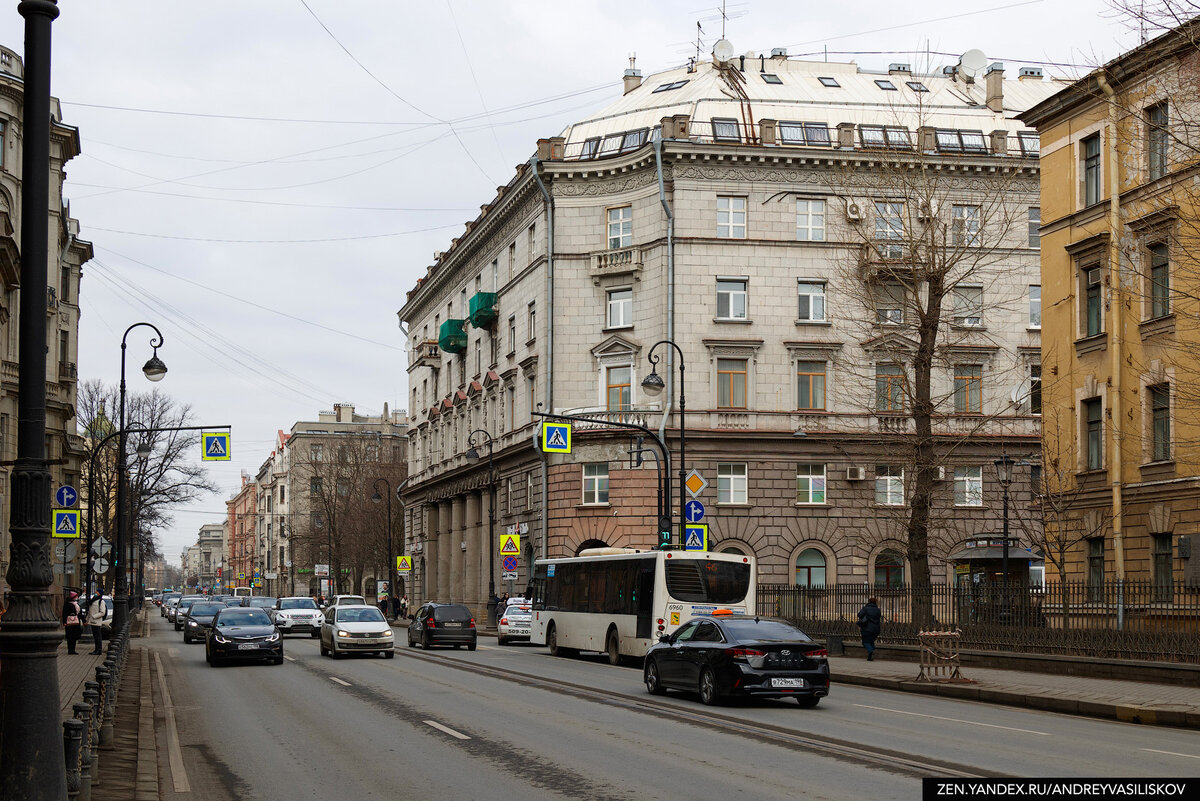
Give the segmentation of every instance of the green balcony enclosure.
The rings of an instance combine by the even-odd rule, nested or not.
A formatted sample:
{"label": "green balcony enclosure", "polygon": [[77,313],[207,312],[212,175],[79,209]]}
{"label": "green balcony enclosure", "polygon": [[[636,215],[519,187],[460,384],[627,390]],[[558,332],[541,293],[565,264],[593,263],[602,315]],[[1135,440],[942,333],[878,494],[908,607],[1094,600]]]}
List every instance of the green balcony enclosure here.
{"label": "green balcony enclosure", "polygon": [[454,353],[461,353],[467,349],[467,336],[464,330],[464,320],[458,319],[448,319],[440,326],[438,344],[443,351]]}
{"label": "green balcony enclosure", "polygon": [[477,328],[488,328],[494,323],[498,316],[496,308],[496,292],[477,292],[470,298],[469,307],[469,318],[472,325]]}

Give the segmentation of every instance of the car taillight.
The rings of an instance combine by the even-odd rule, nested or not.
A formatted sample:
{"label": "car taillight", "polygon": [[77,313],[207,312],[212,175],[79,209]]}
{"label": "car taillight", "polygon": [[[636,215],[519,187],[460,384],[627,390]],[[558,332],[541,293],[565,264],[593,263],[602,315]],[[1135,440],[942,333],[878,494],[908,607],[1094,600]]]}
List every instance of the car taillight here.
{"label": "car taillight", "polygon": [[829,655],[827,649],[819,649],[813,651],[807,652],[806,655],[811,658],[828,658]]}
{"label": "car taillight", "polygon": [[474,618],[473,617],[470,621],[469,626],[471,628],[476,628],[476,623]]}
{"label": "car taillight", "polygon": [[746,648],[730,648],[724,649],[724,653],[736,661],[744,661],[751,657],[760,657],[765,656],[765,652],[759,650]]}
{"label": "car taillight", "polygon": [[502,617],[500,620],[500,624],[504,625],[508,625],[508,621],[507,617]]}
{"label": "car taillight", "polygon": [[434,618],[430,617],[426,622],[427,628],[437,628],[435,623]]}

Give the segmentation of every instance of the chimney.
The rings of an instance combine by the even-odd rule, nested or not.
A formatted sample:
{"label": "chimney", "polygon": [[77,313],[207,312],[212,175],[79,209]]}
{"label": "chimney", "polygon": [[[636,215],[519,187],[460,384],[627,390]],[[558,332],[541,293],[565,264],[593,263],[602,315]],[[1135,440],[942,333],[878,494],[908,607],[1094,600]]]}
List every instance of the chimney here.
{"label": "chimney", "polygon": [[1021,67],[1019,71],[1019,75],[1018,77],[1020,81],[1033,80],[1041,81],[1043,77],[1043,71],[1041,67]]}
{"label": "chimney", "polygon": [[541,161],[545,161],[550,159],[551,147],[550,139],[546,138],[539,138],[537,141],[537,158]]}
{"label": "chimney", "polygon": [[760,119],[760,139],[762,144],[767,145],[777,145],[777,121],[773,119]]}
{"label": "chimney", "polygon": [[635,67],[636,55],[630,55],[630,67],[624,71],[623,79],[624,83],[624,94],[627,94],[640,86],[642,82],[642,73]]}
{"label": "chimney", "polygon": [[992,112],[999,113],[1003,111],[1003,91],[1004,69],[1003,63],[995,62],[990,66],[985,74],[986,88],[986,105]]}
{"label": "chimney", "polygon": [[889,75],[902,74],[911,74],[911,68],[910,64],[904,63],[890,63],[888,69]]}
{"label": "chimney", "polygon": [[662,139],[668,139],[687,140],[689,137],[689,127],[690,117],[686,114],[679,114],[667,117],[663,117],[660,121]]}
{"label": "chimney", "polygon": [[990,139],[991,151],[993,155],[1007,155],[1008,135],[1007,130],[999,129],[991,132],[989,137]]}
{"label": "chimney", "polygon": [[922,152],[937,152],[936,129],[930,126],[922,126],[917,128],[917,142],[918,150]]}
{"label": "chimney", "polygon": [[837,138],[837,146],[842,149],[848,149],[853,150],[854,144],[855,124],[846,122],[837,124],[838,135]]}
{"label": "chimney", "polygon": [[772,60],[787,60],[787,49],[782,47],[772,48],[771,55]]}

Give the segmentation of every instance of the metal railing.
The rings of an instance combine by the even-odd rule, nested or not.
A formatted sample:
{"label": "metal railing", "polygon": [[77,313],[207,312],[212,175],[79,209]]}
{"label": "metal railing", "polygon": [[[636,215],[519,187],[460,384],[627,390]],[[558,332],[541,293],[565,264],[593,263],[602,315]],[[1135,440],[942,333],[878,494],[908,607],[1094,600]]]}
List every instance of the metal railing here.
{"label": "metal railing", "polygon": [[871,596],[877,597],[884,621],[880,641],[916,645],[924,612],[932,616],[932,627],[962,630],[961,648],[968,649],[1194,663],[1200,664],[1200,586],[1161,585],[1147,580],[1103,583],[1066,582],[1027,587],[992,584],[936,585],[920,591],[908,586],[834,585],[823,587],[760,585],[757,592],[759,612],[786,618],[813,636],[839,635],[851,638],[858,636],[857,613]]}

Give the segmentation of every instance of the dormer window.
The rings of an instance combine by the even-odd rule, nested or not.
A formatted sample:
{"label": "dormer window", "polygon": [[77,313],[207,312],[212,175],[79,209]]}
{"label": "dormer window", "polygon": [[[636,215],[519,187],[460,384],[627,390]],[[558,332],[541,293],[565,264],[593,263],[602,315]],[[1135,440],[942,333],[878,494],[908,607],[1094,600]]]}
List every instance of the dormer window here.
{"label": "dormer window", "polygon": [[965,153],[988,153],[986,140],[981,130],[962,130],[938,129],[935,133],[938,152]]}
{"label": "dormer window", "polygon": [[599,148],[600,140],[599,136],[585,140],[581,151],[580,158],[585,160],[595,158]]}
{"label": "dormer window", "polygon": [[831,145],[830,131],[824,123],[814,122],[781,121],[778,126],[779,138],[780,142],[785,144],[827,147]]}
{"label": "dormer window", "polygon": [[918,93],[929,92],[928,88],[923,83],[916,81],[907,81],[906,86],[911,90]]}
{"label": "dormer window", "polygon": [[740,142],[739,122],[734,118],[711,118],[714,141],[723,142]]}
{"label": "dormer window", "polygon": [[629,152],[638,148],[645,144],[648,134],[648,129],[644,128],[639,130],[631,131],[625,133],[622,141],[621,150],[622,153]]}
{"label": "dormer window", "polygon": [[878,79],[873,82],[882,90],[889,91],[897,91],[897,87],[889,80],[883,79]]}
{"label": "dormer window", "polygon": [[833,88],[840,88],[840,85],[836,79],[829,77],[822,76],[818,78],[819,81],[823,86]]}
{"label": "dormer window", "polygon": [[1031,156],[1040,156],[1040,137],[1037,131],[1018,131],[1018,140],[1022,155]]}
{"label": "dormer window", "polygon": [[763,72],[765,73],[760,73],[761,78],[765,83],[770,84],[779,85],[783,83],[780,77],[776,74]]}
{"label": "dormer window", "polygon": [[600,147],[599,155],[601,157],[615,154],[619,152],[624,137],[623,133],[605,136]]}
{"label": "dormer window", "polygon": [[859,129],[860,145],[865,148],[911,149],[912,145],[910,132],[904,127],[894,126],[860,125]]}

